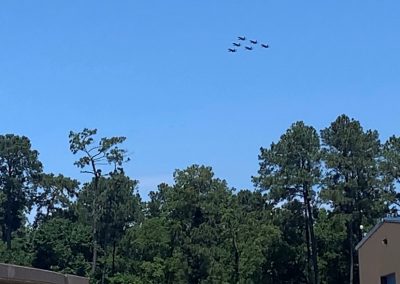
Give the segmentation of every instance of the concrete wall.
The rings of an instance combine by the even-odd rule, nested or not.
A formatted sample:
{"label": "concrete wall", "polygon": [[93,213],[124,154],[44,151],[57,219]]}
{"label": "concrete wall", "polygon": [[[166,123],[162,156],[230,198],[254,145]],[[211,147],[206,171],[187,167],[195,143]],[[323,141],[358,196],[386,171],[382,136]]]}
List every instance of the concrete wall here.
{"label": "concrete wall", "polygon": [[[360,267],[360,284],[380,284],[381,275],[382,276],[388,275],[394,273],[396,274],[396,283],[400,283],[400,223],[383,223],[381,227],[374,233],[370,237],[358,250]],[[387,244],[383,243],[386,238]]]}
{"label": "concrete wall", "polygon": [[25,283],[36,284],[88,284],[89,282],[88,278],[79,277],[70,275],[64,275],[59,273],[38,269],[7,264],[0,264],[0,284],[21,284]]}

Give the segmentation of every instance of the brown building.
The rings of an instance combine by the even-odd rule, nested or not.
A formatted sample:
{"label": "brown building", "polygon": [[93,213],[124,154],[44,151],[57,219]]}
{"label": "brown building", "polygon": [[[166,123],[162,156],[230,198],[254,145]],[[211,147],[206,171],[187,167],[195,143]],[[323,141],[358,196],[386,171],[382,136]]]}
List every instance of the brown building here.
{"label": "brown building", "polygon": [[33,268],[7,264],[0,264],[0,284],[40,284],[88,284],[89,282],[88,278],[79,277],[71,275],[66,275],[59,273],[38,269]]}
{"label": "brown building", "polygon": [[376,225],[361,241],[355,248],[358,250],[359,262],[360,284],[400,284],[400,218],[386,218]]}

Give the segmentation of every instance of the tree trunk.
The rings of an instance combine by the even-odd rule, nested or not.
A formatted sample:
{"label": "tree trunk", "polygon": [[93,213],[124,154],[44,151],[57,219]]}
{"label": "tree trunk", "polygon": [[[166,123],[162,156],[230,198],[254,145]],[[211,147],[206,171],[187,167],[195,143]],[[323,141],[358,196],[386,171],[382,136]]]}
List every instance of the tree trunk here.
{"label": "tree trunk", "polygon": [[115,272],[115,259],[116,245],[116,241],[114,241],[113,244],[112,260],[112,262],[111,276],[113,276]]}
{"label": "tree trunk", "polygon": [[311,283],[313,282],[312,279],[313,279],[311,269],[311,259],[310,240],[310,235],[308,218],[308,214],[306,209],[306,207],[304,211],[305,217],[304,215],[305,227],[306,244],[307,252],[307,283]]}
{"label": "tree trunk", "polygon": [[7,225],[6,228],[6,247],[8,251],[10,251],[12,247],[11,244],[11,227],[10,229]]}
{"label": "tree trunk", "polygon": [[[317,248],[314,230],[314,226],[312,210],[310,202],[311,198],[309,196],[308,184],[305,184],[303,194],[304,198],[306,225],[306,229],[308,257],[308,262],[312,261],[313,275],[309,274],[314,284],[319,284],[319,274],[317,254]],[[309,252],[311,247],[311,253]]]}
{"label": "tree trunk", "polygon": [[104,284],[105,282],[105,274],[106,266],[105,264],[102,270],[101,284]]}
{"label": "tree trunk", "polygon": [[94,275],[95,274],[97,258],[97,247],[96,232],[96,228],[97,224],[95,214],[96,214],[95,211],[94,207],[96,206],[95,203],[95,201],[93,201],[93,215],[92,232],[93,243],[92,244],[93,248],[92,261],[92,275]]}
{"label": "tree trunk", "polygon": [[310,234],[312,251],[312,258],[314,274],[314,282],[315,284],[319,284],[319,272],[317,255],[318,255],[317,251],[316,238],[315,240],[314,227],[313,218],[311,206],[309,200],[307,203],[307,207],[308,213]]}
{"label": "tree trunk", "polygon": [[6,238],[5,240],[6,232],[5,234],[6,230],[6,227],[4,223],[3,223],[1,227],[2,227],[2,239],[3,243],[6,243]]}
{"label": "tree trunk", "polygon": [[349,224],[349,233],[350,257],[350,274],[349,283],[352,284],[354,283],[354,256],[353,239],[353,221],[351,220]]}
{"label": "tree trunk", "polygon": [[12,235],[12,230],[10,226],[12,222],[13,221],[11,215],[10,217],[11,211],[10,204],[12,204],[12,201],[9,200],[7,203],[7,209],[5,219],[5,233],[6,249],[10,252],[12,247],[11,243]]}
{"label": "tree trunk", "polygon": [[7,203],[6,208],[4,213],[5,213],[4,227],[5,229],[4,231],[5,235],[6,249],[9,251],[11,251],[12,245],[11,246],[12,232],[11,225],[13,221],[11,216],[12,212],[12,211],[11,207],[13,202],[12,198],[10,201],[11,196],[10,195],[12,194],[7,194],[10,196],[7,196]]}
{"label": "tree trunk", "polygon": [[93,221],[92,226],[93,249],[92,262],[92,273],[93,277],[95,275],[97,260],[97,235],[96,237],[97,231],[96,229],[97,225],[97,215],[96,217],[97,211],[96,212],[97,201],[98,187],[99,177],[96,171],[95,180],[95,182],[92,206]]}
{"label": "tree trunk", "polygon": [[233,232],[233,238],[234,256],[234,283],[239,283],[239,253],[237,245],[236,236],[235,232],[234,234]]}

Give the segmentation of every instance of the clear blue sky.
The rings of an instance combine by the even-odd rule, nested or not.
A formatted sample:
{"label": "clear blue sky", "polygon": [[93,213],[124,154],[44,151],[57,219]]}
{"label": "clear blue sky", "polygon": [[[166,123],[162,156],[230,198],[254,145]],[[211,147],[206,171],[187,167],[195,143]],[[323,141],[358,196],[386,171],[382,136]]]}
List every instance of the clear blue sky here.
{"label": "clear blue sky", "polygon": [[[29,136],[48,172],[61,173],[87,181],[73,165],[74,157],[68,150],[68,134],[70,130],[78,131],[85,127],[98,128],[101,136],[123,135],[127,137],[125,145],[133,156],[126,173],[141,181],[140,192],[144,195],[162,181],[171,182],[173,171],[195,163],[213,166],[216,176],[226,179],[231,187],[252,189],[251,176],[257,173],[259,148],[277,140],[294,121],[302,120],[320,130],[343,113],[360,120],[364,127],[379,130],[383,140],[393,134],[400,135],[400,36],[400,4],[399,0],[371,1],[338,0],[280,1],[255,0],[249,1],[224,0],[114,1],[10,1],[0,2],[0,82],[1,116],[0,133],[13,133]],[[226,51],[239,34],[271,44],[271,49],[231,54]]]}

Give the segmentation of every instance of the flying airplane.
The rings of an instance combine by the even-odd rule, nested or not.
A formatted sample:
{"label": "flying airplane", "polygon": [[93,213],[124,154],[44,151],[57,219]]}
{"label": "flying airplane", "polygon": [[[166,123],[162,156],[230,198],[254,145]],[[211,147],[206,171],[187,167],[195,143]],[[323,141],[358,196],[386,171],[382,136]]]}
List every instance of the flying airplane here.
{"label": "flying airplane", "polygon": [[254,48],[246,46],[245,48],[248,50],[252,50]]}
{"label": "flying airplane", "polygon": [[233,45],[237,47],[240,47],[242,45],[239,43],[235,43],[234,41]]}
{"label": "flying airplane", "polygon": [[260,45],[264,48],[269,48],[269,45],[267,44],[268,45],[262,44]]}
{"label": "flying airplane", "polygon": [[237,50],[236,49],[228,48],[228,52],[236,52]]}
{"label": "flying airplane", "polygon": [[251,40],[249,41],[253,44],[257,44],[257,40]]}
{"label": "flying airplane", "polygon": [[238,40],[242,40],[242,41],[246,40],[246,37],[245,36],[241,37],[239,35]]}

